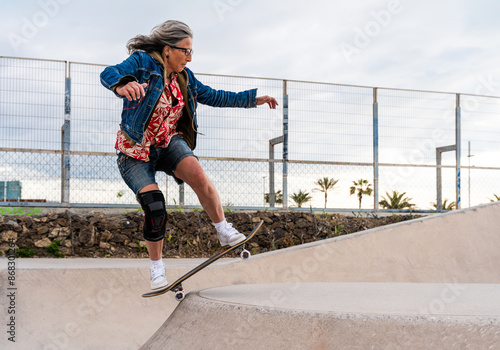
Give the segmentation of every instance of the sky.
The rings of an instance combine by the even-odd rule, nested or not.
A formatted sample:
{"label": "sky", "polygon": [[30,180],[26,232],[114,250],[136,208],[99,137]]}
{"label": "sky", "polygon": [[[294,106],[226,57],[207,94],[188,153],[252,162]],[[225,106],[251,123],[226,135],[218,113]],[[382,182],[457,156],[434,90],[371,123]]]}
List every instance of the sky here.
{"label": "sky", "polygon": [[166,0],[122,1],[84,0],[26,0],[22,1],[0,0],[0,56],[39,58],[103,64],[117,64],[127,57],[126,42],[137,34],[148,34],[154,26],[168,19],[176,19],[186,22],[194,32],[194,57],[189,66],[196,73],[224,74],[371,86],[467,93],[500,96],[500,69],[498,63],[500,48],[498,43],[500,2],[495,0],[352,0],[348,1],[332,0],[287,1],[261,0],[192,0],[176,1]]}
{"label": "sky", "polygon": [[[188,0],[178,1],[164,0],[122,1],[86,0],[26,0],[22,1],[0,0],[0,56],[6,56],[113,65],[127,59],[126,42],[138,34],[149,34],[153,27],[169,19],[182,20],[194,31],[192,62],[188,66],[196,73],[233,75],[340,84],[500,96],[500,68],[498,64],[500,24],[497,18],[500,11],[500,0],[351,0],[347,1],[333,0],[285,1],[265,0]],[[412,142],[407,138],[418,131],[424,134],[446,119],[447,124],[440,127],[452,130],[454,122],[443,117],[443,109],[448,110],[453,120],[454,96],[447,96],[446,107],[440,107],[440,102],[430,101],[437,106],[429,107],[426,101],[415,97],[411,118],[400,118],[397,108],[392,112],[397,118],[385,118],[386,122],[395,123],[405,131],[398,140],[409,147],[394,146],[392,154],[398,150],[406,155],[403,163],[408,163],[408,148],[419,154],[425,134]],[[464,142],[474,139],[475,161],[478,165],[498,166],[497,119],[498,104],[482,100],[481,109],[472,103],[463,103],[469,110],[481,112],[479,120],[474,113],[464,114],[464,133],[491,131],[480,155],[478,151],[484,134],[464,136]],[[356,106],[335,100],[333,106],[326,104],[336,94],[314,92],[313,105],[308,104],[305,108],[315,115],[333,113],[338,120],[335,145],[357,140],[362,126],[351,117],[359,112]],[[371,161],[371,143],[367,143],[367,160],[360,160],[344,149],[336,150],[352,161]],[[342,131],[343,122],[356,130],[349,133]],[[302,150],[309,141],[305,139],[294,145]],[[451,145],[455,136],[452,132],[443,142]],[[482,186],[490,189],[496,184],[483,181]],[[368,108],[363,115],[371,114],[371,94]],[[278,127],[281,132],[280,118],[273,118]],[[422,184],[432,190],[435,182]],[[325,147],[323,154],[331,155],[330,148]],[[468,124],[467,115],[478,124]],[[411,119],[415,124],[408,128],[406,122]],[[269,116],[261,109],[262,118]],[[382,124],[382,131],[391,129]],[[484,165],[477,162],[485,157]],[[448,161],[453,161],[452,155],[448,154]],[[428,178],[434,180],[433,172]]]}

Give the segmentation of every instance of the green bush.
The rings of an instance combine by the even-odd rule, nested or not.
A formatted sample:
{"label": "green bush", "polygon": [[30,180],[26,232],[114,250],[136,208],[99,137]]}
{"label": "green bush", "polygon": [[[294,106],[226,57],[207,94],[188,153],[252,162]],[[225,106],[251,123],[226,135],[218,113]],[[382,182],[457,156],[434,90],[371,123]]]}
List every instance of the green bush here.
{"label": "green bush", "polygon": [[21,246],[16,252],[16,257],[29,258],[34,257],[32,256],[36,255],[36,250],[28,246]]}
{"label": "green bush", "polygon": [[48,253],[53,255],[55,257],[59,258],[63,258],[64,256],[64,254],[59,253],[59,250],[61,242],[60,240],[57,240],[52,243],[52,244],[45,248],[45,249]]}

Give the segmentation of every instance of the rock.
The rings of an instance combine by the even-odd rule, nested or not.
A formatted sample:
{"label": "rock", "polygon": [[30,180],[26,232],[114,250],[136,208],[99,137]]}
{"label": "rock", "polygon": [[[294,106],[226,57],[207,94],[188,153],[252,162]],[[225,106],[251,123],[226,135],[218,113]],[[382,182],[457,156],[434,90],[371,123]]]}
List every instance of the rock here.
{"label": "rock", "polygon": [[192,240],[192,241],[191,243],[195,245],[199,244],[200,243],[200,239],[199,236],[195,236]]}
{"label": "rock", "polygon": [[124,230],[120,230],[121,234],[126,235],[128,237],[133,236],[137,233],[136,230],[128,230],[122,229]]}
{"label": "rock", "polygon": [[102,213],[94,213],[93,215],[89,216],[89,221],[91,225],[93,225],[103,220],[104,218],[104,214]]}
{"label": "rock", "polygon": [[199,230],[198,227],[187,227],[185,230],[185,234],[187,234],[189,236],[197,236],[199,234]]}
{"label": "rock", "polygon": [[71,249],[66,247],[60,247],[59,252],[59,253],[64,255],[67,256],[67,255],[71,255]]}
{"label": "rock", "polygon": [[21,232],[22,231],[22,227],[16,222],[18,221],[9,220],[11,221],[7,221],[5,224],[9,229],[17,232]]}
{"label": "rock", "polygon": [[273,224],[273,220],[270,218],[266,216],[264,217],[263,218],[264,222],[268,224]]}
{"label": "rock", "polygon": [[209,234],[213,232],[213,227],[206,225],[204,226],[203,226],[201,230],[201,234]]}
{"label": "rock", "polygon": [[9,254],[9,252],[12,248],[17,251],[19,248],[16,244],[13,248],[10,243],[3,243],[1,244],[0,245],[0,251],[4,253],[4,255],[8,255],[13,253],[11,251]]}
{"label": "rock", "polygon": [[257,223],[261,221],[260,217],[257,216],[252,218],[252,223]]}
{"label": "rock", "polygon": [[25,227],[30,228],[33,226],[34,222],[32,218],[28,216],[24,218],[24,223]]}
{"label": "rock", "polygon": [[103,242],[108,242],[113,236],[113,234],[109,231],[105,230],[107,231],[102,232],[101,234],[100,241]]}
{"label": "rock", "polygon": [[65,218],[59,218],[56,220],[55,221],[59,226],[64,227],[68,227],[69,225],[69,220]]}
{"label": "rock", "polygon": [[189,226],[189,224],[187,220],[181,220],[177,223],[177,227],[182,230]]}
{"label": "rock", "polygon": [[22,236],[29,236],[31,232],[26,226],[23,226],[23,229],[21,233]]}
{"label": "rock", "polygon": [[41,248],[45,248],[51,245],[52,243],[52,241],[48,238],[46,237],[42,239],[37,241],[34,243],[36,247]]}
{"label": "rock", "polygon": [[303,237],[306,233],[306,231],[307,230],[298,228],[294,230],[294,235],[299,238],[303,238]]}
{"label": "rock", "polygon": [[282,238],[284,237],[286,232],[281,227],[280,229],[279,227],[274,230],[274,237],[277,238]]}
{"label": "rock", "polygon": [[249,221],[250,217],[247,213],[237,213],[234,215],[233,216],[235,219],[231,220],[234,221],[236,219],[236,220],[241,223],[245,223]]}
{"label": "rock", "polygon": [[10,230],[2,233],[1,236],[3,242],[9,242],[9,240],[17,240],[18,236],[17,232],[15,232],[11,230]]}
{"label": "rock", "polygon": [[274,229],[279,228],[283,225],[278,221],[276,222],[275,222],[271,225],[271,229]]}
{"label": "rock", "polygon": [[306,220],[302,218],[301,217],[298,221],[297,219],[296,226],[297,228],[302,229],[308,227],[309,225],[307,221],[308,220]]}
{"label": "rock", "polygon": [[120,229],[122,224],[121,223],[117,218],[110,218],[108,219],[103,219],[105,220],[100,222],[99,221],[98,226],[100,230],[109,231],[118,230]]}
{"label": "rock", "polygon": [[49,234],[49,238],[63,238],[67,237],[70,233],[70,231],[68,227],[60,227],[58,228],[54,228]]}
{"label": "rock", "polygon": [[102,240],[99,244],[99,248],[104,249],[110,249],[111,247],[112,246],[108,243],[106,242],[102,242]]}
{"label": "rock", "polygon": [[54,221],[58,219],[59,218],[59,214],[57,213],[50,213],[47,215],[47,219],[50,221]]}
{"label": "rock", "polygon": [[122,221],[121,225],[123,229],[133,229],[137,227],[138,225],[135,221],[131,220],[125,220],[123,221]]}
{"label": "rock", "polygon": [[95,242],[95,228],[93,225],[89,225],[82,228],[79,233],[78,239],[80,243],[86,246],[93,246]]}
{"label": "rock", "polygon": [[49,227],[45,225],[41,226],[40,226],[36,228],[37,235],[38,234],[42,234],[42,235],[47,233],[48,231],[49,233]]}
{"label": "rock", "polygon": [[314,223],[314,217],[312,215],[308,215],[304,217],[306,218],[305,219],[310,223]]}
{"label": "rock", "polygon": [[122,243],[129,239],[128,238],[126,235],[120,234],[116,234],[109,240],[112,242],[118,243]]}
{"label": "rock", "polygon": [[74,215],[73,217],[72,215],[72,220],[71,225],[73,229],[80,229],[89,225],[89,221],[84,217],[79,215]]}

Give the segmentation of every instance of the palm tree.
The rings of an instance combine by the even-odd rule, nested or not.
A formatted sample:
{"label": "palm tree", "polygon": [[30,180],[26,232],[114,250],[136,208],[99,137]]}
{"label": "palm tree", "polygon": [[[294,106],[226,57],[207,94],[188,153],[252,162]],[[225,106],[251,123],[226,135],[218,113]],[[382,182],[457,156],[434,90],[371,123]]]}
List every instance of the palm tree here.
{"label": "palm tree", "polygon": [[290,197],[297,205],[299,208],[303,206],[301,205],[311,200],[312,199],[312,195],[311,197],[308,192],[304,192],[301,190],[300,189],[298,193],[293,193]]}
{"label": "palm tree", "polygon": [[350,195],[354,195],[357,191],[357,195],[359,200],[359,209],[361,209],[362,198],[364,194],[365,195],[371,196],[373,189],[371,188],[371,184],[368,183],[368,180],[362,179],[358,180],[358,182],[354,181],[353,182],[353,186],[350,187]]}
{"label": "palm tree", "polygon": [[[283,193],[282,195],[281,190],[277,190],[279,191],[275,192],[275,203],[280,204],[284,203],[283,202]],[[265,199],[265,202],[268,203],[270,202],[269,193],[265,193],[264,195]]]}
{"label": "palm tree", "polygon": [[[455,202],[451,201],[453,202],[448,203],[448,199],[445,199],[442,204],[442,209],[445,210],[453,210],[457,207],[456,206]],[[437,209],[437,205],[436,203],[432,203],[432,206],[436,209]]]}
{"label": "palm tree", "polygon": [[410,209],[416,204],[411,204],[409,201],[413,199],[407,197],[403,198],[406,193],[407,192],[404,192],[400,194],[396,191],[393,191],[391,196],[388,192],[386,192],[387,198],[383,197],[382,196],[383,200],[378,203],[384,208],[387,209],[401,209],[410,208]]}
{"label": "palm tree", "polygon": [[500,196],[499,196],[495,194],[493,196],[496,198],[494,199],[490,199],[490,202],[500,201]]}
{"label": "palm tree", "polygon": [[318,180],[314,183],[320,188],[313,189],[324,193],[325,199],[325,208],[326,210],[327,202],[327,197],[328,191],[333,190],[334,187],[338,182],[340,180],[330,179],[328,177],[324,177],[324,178]]}

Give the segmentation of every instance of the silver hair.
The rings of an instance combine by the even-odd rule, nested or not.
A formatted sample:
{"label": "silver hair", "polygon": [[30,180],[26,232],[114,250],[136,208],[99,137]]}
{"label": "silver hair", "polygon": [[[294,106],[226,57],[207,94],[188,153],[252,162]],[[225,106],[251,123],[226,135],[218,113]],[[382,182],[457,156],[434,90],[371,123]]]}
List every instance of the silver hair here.
{"label": "silver hair", "polygon": [[130,54],[138,50],[142,50],[148,52],[162,52],[165,46],[176,46],[183,39],[188,37],[192,38],[193,34],[189,26],[182,22],[174,20],[169,20],[153,28],[149,36],[143,35],[138,35],[128,41],[127,45],[128,53]]}

